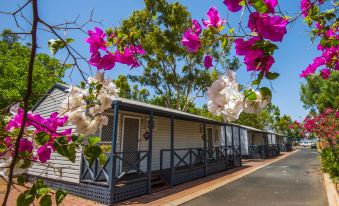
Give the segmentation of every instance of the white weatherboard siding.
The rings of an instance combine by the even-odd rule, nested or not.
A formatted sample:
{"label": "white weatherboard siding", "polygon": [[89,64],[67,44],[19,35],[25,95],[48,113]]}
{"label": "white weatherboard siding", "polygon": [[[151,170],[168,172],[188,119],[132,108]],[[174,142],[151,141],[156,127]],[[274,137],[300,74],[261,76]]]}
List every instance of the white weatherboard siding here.
{"label": "white weatherboard siding", "polygon": [[[174,149],[189,148],[203,148],[204,144],[202,137],[203,133],[201,129],[202,127],[202,123],[193,122],[180,120],[174,120]],[[169,118],[154,116],[155,124],[155,130],[153,130],[152,153],[152,171],[160,170],[160,151],[163,149],[170,149],[170,139],[171,119]],[[124,116],[131,117],[140,118],[141,124],[140,130],[139,149],[141,151],[148,151],[148,146],[149,142],[142,136],[146,132],[147,124],[147,120],[149,116],[141,114],[123,111],[120,111],[117,144],[117,151],[121,151],[122,147],[121,142],[123,142],[123,133],[122,122]],[[220,128],[216,126],[210,125],[205,125],[209,128],[213,128],[213,137],[212,141],[214,147],[221,146],[221,141]],[[170,152],[164,152],[163,163],[163,168],[169,168],[170,164]],[[147,161],[145,160],[140,164],[143,171],[147,171]],[[179,155],[183,156],[188,150],[182,151],[176,151]],[[177,158],[175,158],[175,164],[178,162]],[[121,169],[117,168],[118,172]]]}
{"label": "white weatherboard siding", "polygon": [[[66,181],[78,183],[79,181],[80,163],[81,154],[79,150],[76,155],[76,159],[75,163],[70,162],[70,161],[60,155],[56,153],[52,153],[50,160],[45,164],[34,163],[32,167],[28,169],[27,173],[31,175]],[[57,112],[62,101],[67,97],[66,93],[55,87],[42,102],[35,108],[34,113],[38,113],[44,117],[49,117],[52,112]],[[69,124],[67,126],[60,128],[59,132],[68,128],[73,128],[75,127]]]}
{"label": "white weatherboard siding", "polygon": [[[48,178],[61,180],[70,182],[79,183],[81,154],[80,150],[76,155],[76,160],[74,164],[65,158],[55,153],[53,153],[50,160],[45,164],[40,164],[36,163],[26,172],[29,174]],[[203,135],[203,124],[198,122],[185,121],[181,120],[174,120],[174,149],[187,148],[203,148],[204,144],[202,137]],[[153,130],[152,163],[152,171],[159,170],[160,168],[160,151],[163,149],[170,149],[170,139],[171,119],[169,118],[154,116],[155,124],[155,130]],[[140,124],[139,151],[148,151],[148,142],[143,136],[147,129],[147,121],[149,117],[148,115],[123,111],[119,111],[116,151],[121,153],[122,149],[123,137],[123,120],[124,116],[140,118]],[[58,111],[61,103],[67,96],[67,93],[55,87],[40,103],[33,112],[38,113],[44,117],[48,117],[50,113]],[[224,141],[224,133],[220,127],[221,126],[209,125],[207,123],[206,128],[212,128],[213,132],[213,137],[212,139],[213,147],[222,146],[221,141]],[[170,152],[165,152],[163,160],[163,168],[168,168],[170,165]],[[228,145],[231,145],[231,128],[227,126],[227,131]],[[143,171],[147,171],[147,157],[140,164]],[[59,130],[62,130],[75,127],[69,124]],[[176,152],[182,157],[188,150]],[[117,174],[119,174],[121,165],[118,162],[117,169]],[[234,133],[238,132],[237,127],[234,125]],[[111,145],[111,141],[107,142],[102,143]],[[235,145],[238,145],[238,138],[235,142]],[[178,158],[175,158],[175,165],[178,161]]]}
{"label": "white weatherboard siding", "polygon": [[263,133],[252,132],[248,131],[248,137],[250,146],[251,145],[262,145],[266,144],[264,142]]}

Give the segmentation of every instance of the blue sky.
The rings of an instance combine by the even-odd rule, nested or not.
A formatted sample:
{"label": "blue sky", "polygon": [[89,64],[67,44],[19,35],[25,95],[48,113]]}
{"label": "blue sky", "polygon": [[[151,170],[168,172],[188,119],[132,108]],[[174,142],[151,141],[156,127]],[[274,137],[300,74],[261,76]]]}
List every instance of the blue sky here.
{"label": "blue sky", "polygon": [[[299,74],[303,68],[307,66],[317,54],[315,47],[310,40],[307,26],[303,24],[302,19],[300,19],[293,24],[288,26],[288,33],[279,45],[279,49],[274,55],[276,64],[272,67],[272,71],[282,74],[278,79],[272,82],[274,90],[273,97],[273,103],[279,106],[283,114],[287,114],[291,116],[295,119],[299,119],[308,113],[303,108],[300,99],[299,91],[300,85],[303,80],[299,78]],[[62,23],[67,20],[72,20],[80,15],[79,22],[86,21],[90,14],[92,9],[94,9],[94,19],[102,21],[101,25],[97,24],[89,24],[86,29],[91,29],[95,26],[99,26],[103,28],[118,26],[123,19],[128,17],[133,11],[145,7],[142,0],[59,0],[44,0],[39,2],[39,7],[40,17],[51,24],[57,24]],[[211,5],[217,7],[222,17],[226,17],[227,8],[222,4],[222,0],[184,0],[179,2],[187,6],[194,19],[206,18],[205,14]],[[88,58],[88,45],[83,41],[87,35],[77,31],[62,34],[75,39],[73,46]],[[299,10],[299,0],[288,1],[280,0],[280,5],[283,12],[290,16],[294,16]],[[113,78],[120,74],[136,73],[141,74],[143,68],[136,68],[131,71],[128,67],[117,65],[114,69],[108,72],[109,76]],[[47,46],[47,41],[51,38],[56,38],[48,33],[40,31],[38,42],[39,47],[38,52],[49,52]],[[9,28],[15,31],[19,31],[16,27],[12,17],[0,14],[0,30]],[[26,1],[17,1],[7,0],[0,3],[0,11],[14,11],[17,7],[17,3],[22,4]],[[243,64],[237,74],[239,83],[245,84],[249,81],[250,75],[246,70]],[[74,72],[71,79],[65,76],[65,81],[69,83],[77,84],[80,79],[79,74]],[[240,13],[230,15],[229,22],[235,26],[238,21]],[[30,27],[27,23],[21,22],[23,28],[29,30]],[[198,105],[206,103],[207,99],[198,99]],[[58,59],[64,57],[64,53],[60,51],[56,56]],[[28,19],[31,15],[29,8],[24,12]],[[85,64],[83,69],[88,70]]]}

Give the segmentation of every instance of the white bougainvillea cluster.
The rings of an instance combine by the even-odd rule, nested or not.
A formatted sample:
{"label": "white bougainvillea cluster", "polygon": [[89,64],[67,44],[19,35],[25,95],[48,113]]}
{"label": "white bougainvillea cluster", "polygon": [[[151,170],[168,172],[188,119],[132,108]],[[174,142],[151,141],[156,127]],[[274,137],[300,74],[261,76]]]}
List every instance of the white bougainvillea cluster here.
{"label": "white bougainvillea cluster", "polygon": [[271,96],[262,96],[260,92],[252,90],[250,90],[256,98],[255,100],[247,98],[239,91],[239,87],[236,81],[236,74],[234,71],[228,70],[224,76],[222,76],[217,80],[209,87],[207,91],[208,100],[208,110],[215,115],[219,116],[223,116],[225,121],[230,122],[237,120],[242,112],[249,113],[257,113],[269,104],[271,100]]}
{"label": "white bougainvillea cluster", "polygon": [[83,82],[80,87],[71,86],[68,90],[69,94],[67,98],[63,102],[60,109],[60,112],[68,116],[71,123],[76,126],[76,132],[80,134],[89,135],[93,135],[104,125],[108,125],[108,118],[104,114],[105,111],[111,107],[113,99],[118,98],[119,89],[117,89],[115,84],[108,78],[105,78],[103,73],[98,72],[95,77],[89,77],[86,83]]}

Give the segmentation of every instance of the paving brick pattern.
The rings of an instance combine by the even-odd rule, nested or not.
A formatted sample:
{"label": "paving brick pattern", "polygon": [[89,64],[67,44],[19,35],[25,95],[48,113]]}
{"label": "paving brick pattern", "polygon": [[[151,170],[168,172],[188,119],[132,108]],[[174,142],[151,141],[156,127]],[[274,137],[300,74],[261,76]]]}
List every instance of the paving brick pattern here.
{"label": "paving brick pattern", "polygon": [[[198,196],[206,193],[235,180],[267,165],[288,156],[293,153],[284,153],[284,151],[281,155],[275,158],[263,160],[243,160],[243,167],[239,168],[232,169],[227,171],[217,173],[204,178],[200,178],[196,180],[185,183],[159,192],[153,193],[149,195],[145,195],[115,204],[113,205],[122,205],[145,206],[143,205],[152,206],[161,206],[159,205],[169,206],[178,205],[194,198]],[[67,195],[67,196],[63,202],[63,205],[68,206],[90,206],[94,205],[97,206],[101,205],[101,204],[88,200],[71,195]],[[16,205],[16,198],[20,193],[18,190],[12,189],[8,203],[9,206]],[[0,181],[0,202],[2,202],[4,195],[4,183]],[[24,187],[17,187],[20,191],[24,191]],[[53,205],[55,205],[55,201],[53,199]],[[36,201],[36,205],[38,205]]]}

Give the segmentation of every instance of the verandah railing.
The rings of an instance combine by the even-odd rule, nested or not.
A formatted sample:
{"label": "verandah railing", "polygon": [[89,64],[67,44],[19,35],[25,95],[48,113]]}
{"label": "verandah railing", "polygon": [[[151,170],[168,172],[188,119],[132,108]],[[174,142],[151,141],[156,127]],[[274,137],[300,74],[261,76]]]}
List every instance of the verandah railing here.
{"label": "verandah railing", "polygon": [[113,164],[115,164],[115,169],[116,167],[114,175],[115,181],[113,182],[117,183],[121,181],[127,181],[132,179],[141,178],[148,178],[147,169],[147,161],[148,151],[136,151],[130,152],[116,152],[112,157],[111,153],[105,153],[106,157],[106,160],[104,164],[99,164],[99,159],[95,160],[92,164],[82,155],[81,159],[80,182],[85,183],[99,185],[109,186],[110,179],[113,175],[112,167],[113,169]]}
{"label": "verandah railing", "polygon": [[[222,164],[223,168],[219,167],[219,170],[227,169],[231,167],[235,166],[235,161],[240,159],[240,155],[239,146],[221,146],[217,147],[206,148],[206,153],[207,165],[205,162],[205,151],[203,147],[197,148],[182,148],[173,150],[173,169],[171,166],[171,149],[164,149],[160,151],[160,172],[165,179],[169,182],[173,182],[172,178],[179,179],[176,175],[181,176],[186,176],[182,182],[189,179],[193,179],[198,176],[201,176],[207,173],[213,173],[213,168],[217,164]],[[183,175],[184,172],[188,175]]]}
{"label": "verandah railing", "polygon": [[276,144],[270,144],[268,145],[249,145],[248,149],[249,153],[249,158],[254,159],[258,159],[262,158],[262,159],[278,155],[280,154],[280,145]]}

